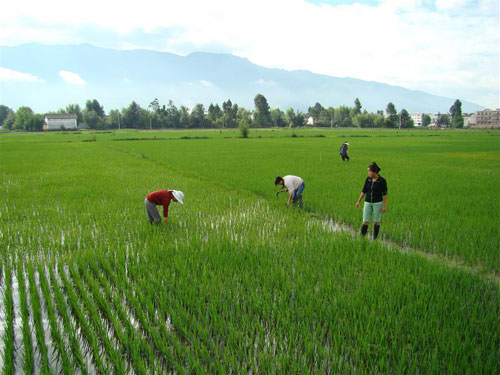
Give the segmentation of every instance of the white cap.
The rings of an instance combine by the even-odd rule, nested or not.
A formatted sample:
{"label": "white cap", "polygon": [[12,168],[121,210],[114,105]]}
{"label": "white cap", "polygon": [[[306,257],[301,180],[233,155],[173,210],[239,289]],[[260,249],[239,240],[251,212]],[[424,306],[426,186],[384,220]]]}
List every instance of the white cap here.
{"label": "white cap", "polygon": [[178,203],[183,204],[184,197],[184,193],[182,191],[172,190],[171,189],[172,194]]}
{"label": "white cap", "polygon": [[351,145],[347,142],[345,142],[346,145]]}

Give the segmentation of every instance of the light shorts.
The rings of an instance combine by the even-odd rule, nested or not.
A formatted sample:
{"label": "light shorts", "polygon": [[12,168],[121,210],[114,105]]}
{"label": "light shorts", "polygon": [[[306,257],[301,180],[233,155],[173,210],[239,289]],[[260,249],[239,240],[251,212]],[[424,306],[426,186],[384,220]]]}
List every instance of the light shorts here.
{"label": "light shorts", "polygon": [[372,214],[373,214],[373,219],[375,223],[380,223],[382,219],[382,215],[383,201],[374,203],[369,202],[365,202],[364,204],[363,213],[363,222],[370,222]]}

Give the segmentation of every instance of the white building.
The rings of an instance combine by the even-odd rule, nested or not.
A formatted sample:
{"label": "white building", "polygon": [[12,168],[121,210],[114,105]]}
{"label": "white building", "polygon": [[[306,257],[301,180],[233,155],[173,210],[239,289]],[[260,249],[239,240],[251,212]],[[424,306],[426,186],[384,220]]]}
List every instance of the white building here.
{"label": "white building", "polygon": [[487,128],[500,127],[500,109],[493,110],[489,109],[484,110],[476,112],[476,124],[472,125],[474,127],[483,128]]}
{"label": "white building", "polygon": [[313,126],[314,124],[314,118],[311,116],[310,115],[307,119],[306,125],[308,125]]}
{"label": "white building", "polygon": [[477,121],[476,114],[470,114],[464,113],[463,116],[464,124],[464,128],[467,128],[472,127],[477,124]]}
{"label": "white building", "polygon": [[48,114],[44,116],[43,123],[43,130],[51,130],[72,129],[77,129],[78,126],[77,121],[77,115],[73,114]]}
{"label": "white building", "polygon": [[424,113],[413,113],[411,114],[410,114],[412,121],[413,119],[414,125],[414,126],[419,127],[421,127],[423,123],[423,119]]}

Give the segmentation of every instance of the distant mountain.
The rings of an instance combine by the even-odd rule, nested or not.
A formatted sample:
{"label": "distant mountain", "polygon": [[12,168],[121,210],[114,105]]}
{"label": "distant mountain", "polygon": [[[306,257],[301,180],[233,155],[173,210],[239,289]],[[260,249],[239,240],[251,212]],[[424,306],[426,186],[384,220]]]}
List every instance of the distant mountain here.
{"label": "distant mountain", "polygon": [[[184,104],[191,107],[196,103],[221,103],[229,98],[234,102],[249,108],[253,108],[253,99],[256,93],[264,94],[272,107],[288,108],[293,107],[304,111],[318,101],[324,106],[353,105],[354,98],[359,97],[364,108],[370,111],[385,109],[387,102],[392,101],[398,110],[405,108],[411,112],[447,112],[455,100],[396,86],[350,78],[340,78],[312,73],[308,71],[291,71],[261,67],[245,59],[228,54],[194,53],[184,57],[169,53],[140,50],[118,50],[99,48],[89,45],[53,46],[29,44],[15,47],[0,46],[0,67],[36,76],[38,81],[5,80],[10,71],[0,76],[0,103],[13,107],[27,105],[40,112],[58,109],[70,103],[84,104],[86,99],[97,98],[104,106],[106,110],[124,107],[134,100],[145,106],[154,98],[158,98],[162,104],[172,99],[176,105]],[[470,112],[482,109],[479,105],[462,100],[464,112]]]}

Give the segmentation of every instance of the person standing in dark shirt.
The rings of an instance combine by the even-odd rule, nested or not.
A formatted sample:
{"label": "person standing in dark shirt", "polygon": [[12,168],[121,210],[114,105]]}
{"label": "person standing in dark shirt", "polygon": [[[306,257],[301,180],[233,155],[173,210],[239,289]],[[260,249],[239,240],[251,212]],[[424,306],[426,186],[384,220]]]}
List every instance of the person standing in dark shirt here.
{"label": "person standing in dark shirt", "polygon": [[362,199],[365,198],[365,201],[363,211],[363,223],[361,231],[362,236],[366,236],[371,219],[372,213],[374,222],[373,237],[375,240],[378,236],[382,218],[382,214],[386,212],[387,200],[387,182],[379,173],[381,169],[375,162],[374,162],[367,167],[368,175],[361,193],[355,205],[357,209]]}

